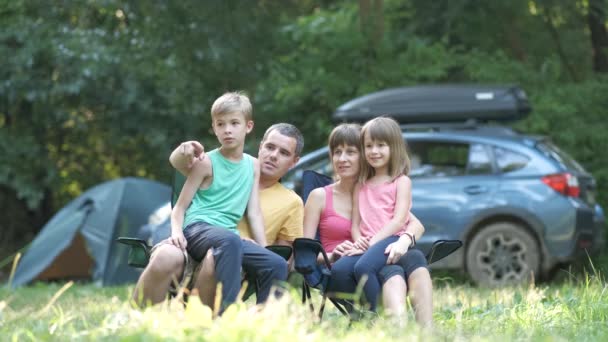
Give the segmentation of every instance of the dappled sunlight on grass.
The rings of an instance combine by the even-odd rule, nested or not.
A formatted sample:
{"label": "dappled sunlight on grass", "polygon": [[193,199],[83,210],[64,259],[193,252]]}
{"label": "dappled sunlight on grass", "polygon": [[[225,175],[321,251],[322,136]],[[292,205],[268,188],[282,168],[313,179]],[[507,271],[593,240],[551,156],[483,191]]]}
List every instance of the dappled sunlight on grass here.
{"label": "dappled sunlight on grass", "polygon": [[[201,304],[197,296],[191,296],[187,307],[177,300],[168,301],[142,310],[133,308],[128,300],[133,287],[99,288],[92,285],[40,284],[16,290],[0,287],[0,336],[10,339],[23,340],[37,339],[70,340],[113,339],[142,340],[283,341],[332,341],[337,340],[360,341],[377,341],[410,339],[467,341],[508,340],[602,340],[608,337],[608,295],[607,284],[598,278],[590,278],[568,284],[498,289],[480,289],[465,285],[446,285],[437,287],[434,294],[435,326],[431,329],[422,329],[416,325],[411,311],[401,320],[381,315],[371,315],[351,323],[328,302],[323,321],[319,321],[307,306],[301,305],[299,294],[295,289],[278,300],[274,300],[265,306],[255,306],[251,300],[229,307],[222,317],[213,319],[212,311]],[[315,295],[315,309],[320,299]]]}

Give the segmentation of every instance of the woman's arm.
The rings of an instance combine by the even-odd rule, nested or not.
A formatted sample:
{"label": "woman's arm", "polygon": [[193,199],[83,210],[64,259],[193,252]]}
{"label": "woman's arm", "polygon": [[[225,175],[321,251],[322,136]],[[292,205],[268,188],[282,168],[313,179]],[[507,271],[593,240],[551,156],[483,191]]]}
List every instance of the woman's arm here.
{"label": "woman's arm", "polygon": [[410,212],[410,217],[409,221],[407,225],[406,231],[414,236],[416,241],[417,241],[421,238],[425,231],[425,229],[421,222],[419,220],[414,214]]}
{"label": "woman's arm", "polygon": [[360,228],[360,221],[361,221],[359,209],[359,194],[360,186],[358,182],[354,188],[352,196],[352,210],[351,219],[352,223],[351,230],[352,240],[357,243],[361,237]]}
{"label": "woman's arm", "polygon": [[187,243],[183,234],[183,225],[185,213],[193,198],[196,192],[200,187],[206,177],[210,175],[211,165],[210,161],[207,160],[200,163],[196,163],[188,175],[181,191],[178,199],[171,213],[171,237],[169,240],[172,244],[183,250],[185,250]]}
{"label": "woman's arm", "polygon": [[249,222],[252,235],[255,241],[262,247],[266,247],[267,243],[265,233],[264,223],[259,201],[259,187],[260,167],[258,159],[254,159],[254,178],[253,185],[247,207],[247,217]]}
{"label": "woman's arm", "polygon": [[[321,214],[325,207],[325,188],[317,188],[310,192],[304,207],[303,236],[306,238],[315,239],[316,237]],[[317,262],[322,263],[323,261],[323,257],[320,253],[317,257]],[[331,261],[331,252],[328,256]]]}
{"label": "woman's arm", "polygon": [[411,202],[411,180],[406,176],[401,176],[396,180],[397,184],[397,188],[395,210],[393,217],[381,230],[370,239],[370,246],[384,239],[397,233],[406,223],[410,212]]}
{"label": "woman's arm", "polygon": [[304,210],[303,231],[303,236],[306,238],[315,239],[316,236],[321,214],[324,209],[325,205],[325,192],[324,188],[318,188],[311,191],[305,204]]}
{"label": "woman's arm", "polygon": [[[399,240],[387,246],[385,250],[385,254],[388,254],[387,264],[393,264],[397,262],[414,244],[414,242],[410,236],[404,233],[399,239]],[[414,214],[410,212],[410,219],[407,226],[407,231],[415,236],[415,239],[418,240],[423,234],[425,230],[424,226],[422,224]]]}

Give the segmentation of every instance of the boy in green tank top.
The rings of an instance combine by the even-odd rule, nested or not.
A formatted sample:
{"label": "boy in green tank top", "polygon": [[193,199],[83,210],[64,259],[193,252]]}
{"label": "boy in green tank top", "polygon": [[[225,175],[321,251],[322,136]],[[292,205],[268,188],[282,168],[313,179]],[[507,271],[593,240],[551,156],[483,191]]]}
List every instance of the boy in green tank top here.
{"label": "boy in green tank top", "polygon": [[[171,236],[167,241],[186,252],[188,257],[200,261],[211,248],[215,261],[216,278],[222,285],[220,313],[236,299],[240,290],[240,266],[248,273],[257,275],[258,302],[264,302],[269,295],[271,287],[274,281],[287,279],[287,263],[279,256],[265,249],[266,241],[263,222],[259,202],[259,191],[258,186],[260,170],[258,160],[243,152],[245,137],[253,128],[251,103],[245,95],[237,92],[223,94],[211,107],[212,128],[222,147],[208,153],[206,158],[192,167],[177,201],[171,213]],[[240,239],[237,226],[246,211],[254,241]]]}

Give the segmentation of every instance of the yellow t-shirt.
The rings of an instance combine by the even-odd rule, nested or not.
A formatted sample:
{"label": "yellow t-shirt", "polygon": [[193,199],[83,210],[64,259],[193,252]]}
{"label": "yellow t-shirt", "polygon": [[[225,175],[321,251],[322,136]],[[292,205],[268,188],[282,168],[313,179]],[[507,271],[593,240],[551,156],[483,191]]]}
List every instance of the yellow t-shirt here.
{"label": "yellow t-shirt", "polygon": [[[278,182],[274,185],[260,191],[260,205],[265,226],[266,239],[269,246],[280,240],[292,241],[303,236],[303,204],[301,198],[294,192],[286,188]],[[252,238],[249,225],[245,216],[239,223],[237,228],[240,232],[240,236],[246,238]]]}

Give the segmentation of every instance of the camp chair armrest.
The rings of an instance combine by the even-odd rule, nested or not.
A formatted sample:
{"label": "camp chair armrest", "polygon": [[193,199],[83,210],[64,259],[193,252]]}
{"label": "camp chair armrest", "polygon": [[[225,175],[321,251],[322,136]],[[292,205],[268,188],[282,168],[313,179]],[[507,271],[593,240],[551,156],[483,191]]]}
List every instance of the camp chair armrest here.
{"label": "camp chair armrest", "polygon": [[270,245],[265,248],[283,257],[285,260],[289,260],[292,254],[293,249],[289,246],[285,245]]}
{"label": "camp chair armrest", "polygon": [[457,250],[463,245],[462,241],[458,240],[438,240],[434,242],[426,256],[427,262],[429,265],[442,259],[446,257],[451,254]]}
{"label": "camp chair armrest", "polygon": [[122,244],[124,244],[130,247],[128,257],[128,264],[133,267],[139,267],[143,268],[147,266],[150,258],[151,247],[144,240],[136,238],[124,237],[118,237],[116,241]]}

